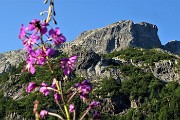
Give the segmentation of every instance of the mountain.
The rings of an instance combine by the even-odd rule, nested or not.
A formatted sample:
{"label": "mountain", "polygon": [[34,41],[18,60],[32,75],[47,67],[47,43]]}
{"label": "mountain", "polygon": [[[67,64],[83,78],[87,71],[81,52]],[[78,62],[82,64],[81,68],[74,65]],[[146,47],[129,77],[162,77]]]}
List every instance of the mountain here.
{"label": "mountain", "polygon": [[[58,47],[56,47],[57,50],[61,49],[65,52],[70,53],[74,47],[78,47],[78,49],[82,48],[91,49],[95,52],[101,54],[109,53],[113,51],[116,51],[130,47],[138,47],[147,49],[156,48],[160,48],[168,51],[175,54],[180,54],[180,41],[173,41],[169,42],[165,45],[162,45],[157,34],[158,30],[157,26],[149,23],[144,22],[138,23],[133,23],[133,21],[129,20],[124,20],[109,25],[105,27],[92,30],[86,31],[82,33],[73,41],[72,42],[68,42]],[[0,62],[1,60],[0,67],[0,74],[7,71],[10,67],[20,63],[25,59],[23,50],[15,50],[17,51],[12,51],[4,53],[0,53]]]}
{"label": "mountain", "polygon": [[155,25],[143,22],[139,23],[133,23],[133,21],[128,20],[126,21],[120,21],[102,28],[86,31],[80,34],[73,42],[65,44],[63,47],[64,49],[73,45],[85,47],[87,48],[87,47],[91,49],[97,53],[102,53],[102,54],[111,52],[115,50],[120,50],[131,46],[132,47],[138,47],[145,48],[149,49],[155,47],[161,48],[162,47],[161,43],[157,34],[158,30],[157,26]]}
{"label": "mountain", "polygon": [[[76,64],[76,75],[72,73],[67,82],[67,86],[70,86],[77,82],[81,81],[85,78],[90,80],[93,84],[94,90],[90,96],[91,98],[100,100],[102,105],[99,109],[100,109],[102,115],[102,119],[113,120],[127,120],[136,119],[134,120],[157,119],[161,120],[168,119],[173,119],[177,120],[180,119],[179,113],[180,99],[180,70],[179,41],[172,41],[164,45],[162,45],[157,34],[158,30],[157,26],[146,22],[136,23],[129,20],[125,21],[120,21],[107,26],[103,28],[100,28],[83,32],[73,41],[62,45],[56,48],[57,50],[62,51],[69,55],[78,55],[78,60]],[[40,103],[44,103],[39,108],[53,110],[57,107],[54,103],[53,96],[48,97],[44,100],[42,95],[37,91],[31,94],[27,94],[24,89],[30,81],[34,81],[38,83],[42,80],[48,82],[46,83],[51,84],[52,74],[49,74],[48,67],[47,65],[38,68],[35,75],[32,75],[26,72],[20,73],[24,66],[23,62],[25,59],[23,50],[17,50],[0,54],[0,119],[18,119],[16,120],[25,119],[33,119],[34,116],[32,111],[33,107],[32,102],[36,99],[40,100]],[[74,103],[79,106],[77,114],[78,116],[84,110],[85,106],[81,103],[79,99],[75,99]],[[62,56],[61,55],[52,59],[56,64]],[[61,74],[63,73],[57,69],[57,74]],[[50,117],[47,119],[55,119]]]}
{"label": "mountain", "polygon": [[180,55],[180,41],[174,40],[173,40],[169,42],[165,45],[164,44],[164,49],[171,52],[172,53]]}

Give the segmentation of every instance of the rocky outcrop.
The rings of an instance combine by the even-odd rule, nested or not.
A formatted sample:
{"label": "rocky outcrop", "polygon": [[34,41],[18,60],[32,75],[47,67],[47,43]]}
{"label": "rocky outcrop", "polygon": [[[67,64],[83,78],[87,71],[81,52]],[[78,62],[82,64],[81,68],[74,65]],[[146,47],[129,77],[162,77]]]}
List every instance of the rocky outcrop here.
{"label": "rocky outcrop", "polygon": [[110,113],[114,115],[118,114],[122,114],[126,112],[126,110],[130,108],[131,107],[130,103],[131,104],[128,96],[124,95],[118,95],[120,96],[116,96],[111,98],[107,98],[103,99],[102,104],[103,102],[102,106],[103,106],[101,110],[103,113]]}
{"label": "rocky outcrop", "polygon": [[18,113],[12,112],[14,113],[10,113],[3,119],[8,120],[34,120],[32,119],[27,119],[23,117],[22,116],[17,114]]}
{"label": "rocky outcrop", "polygon": [[120,83],[123,78],[122,79],[120,70],[113,68],[107,68],[112,65],[115,66],[117,66],[121,64],[121,62],[117,60],[111,59],[104,59],[102,58],[96,53],[92,50],[87,50],[89,51],[79,51],[79,58],[77,64],[77,70],[76,70],[78,74],[79,74],[83,77],[94,80],[102,79],[106,77],[109,78],[111,77],[115,79],[117,83]]}
{"label": "rocky outcrop", "polygon": [[[128,20],[126,21],[120,21],[113,24],[109,25],[105,27],[87,31],[82,33],[72,42],[71,46],[75,45],[76,46],[85,47],[91,49],[97,53],[107,53],[111,52],[115,50],[118,50],[126,48],[130,46],[137,47],[147,48],[147,49],[155,47],[161,47],[161,43],[157,34],[158,29],[156,25],[150,24],[145,22],[137,23],[133,23],[133,21]],[[69,44],[67,45],[65,45],[62,47],[66,46],[70,47]]]}
{"label": "rocky outcrop", "polygon": [[4,72],[5,72],[9,71],[12,67],[13,66],[17,66],[25,60],[25,56],[23,55],[26,53],[22,50],[16,50],[14,51],[10,51],[5,53],[1,53],[0,56],[0,74]]}
{"label": "rocky outcrop", "polygon": [[175,69],[175,67],[174,67],[176,63],[176,61],[166,60],[161,60],[163,61],[156,62],[154,67],[153,71],[152,71],[155,77],[161,80],[166,82],[175,81],[180,82],[180,71]]}
{"label": "rocky outcrop", "polygon": [[180,55],[180,41],[175,40],[168,42],[165,46],[164,44],[164,49],[171,52],[172,53]]}

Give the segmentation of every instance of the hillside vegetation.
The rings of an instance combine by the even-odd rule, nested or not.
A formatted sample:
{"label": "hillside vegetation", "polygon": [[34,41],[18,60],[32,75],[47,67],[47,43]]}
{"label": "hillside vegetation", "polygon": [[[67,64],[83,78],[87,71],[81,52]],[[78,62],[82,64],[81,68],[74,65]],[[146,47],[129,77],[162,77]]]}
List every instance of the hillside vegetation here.
{"label": "hillside vegetation", "polygon": [[[101,119],[104,120],[180,120],[180,87],[178,83],[173,80],[170,82],[166,82],[162,81],[155,77],[151,71],[144,71],[144,69],[150,67],[154,67],[155,62],[166,60],[176,61],[176,63],[173,67],[177,72],[180,68],[180,61],[178,57],[174,55],[154,49],[147,50],[138,48],[129,48],[124,50],[113,52],[109,54],[103,55],[103,59],[122,59],[126,61],[130,61],[134,64],[128,63],[123,63],[115,65],[111,64],[105,69],[116,69],[120,70],[123,78],[122,82],[118,82],[112,77],[108,78],[104,78],[97,83],[91,80],[93,84],[94,90],[90,96],[91,98],[100,100],[102,106],[99,108],[101,112]],[[0,75],[0,86],[1,90],[0,95],[0,119],[5,119],[9,114],[14,113],[28,119],[34,119],[33,108],[33,104],[34,100],[38,99],[40,103],[39,109],[47,109],[57,113],[61,111],[56,111],[57,106],[54,101],[52,95],[45,97],[37,91],[36,91],[31,94],[27,94],[24,89],[30,81],[34,81],[38,83],[43,80],[50,85],[52,81],[51,76],[63,74],[61,70],[57,69],[55,74],[51,74],[48,70],[48,66],[44,66],[37,69],[36,73],[33,76],[26,72],[20,73],[23,68],[24,64],[23,63],[17,68],[13,68],[8,72]],[[80,99],[77,97],[73,100],[77,106],[77,113],[79,117],[87,105],[82,103]],[[72,74],[67,83],[65,87],[70,86],[77,82],[80,82],[84,80],[84,78]],[[15,94],[20,88],[23,91],[19,98],[13,100],[14,96],[7,93]],[[108,110],[108,108],[110,104],[116,106],[112,109]],[[61,56],[52,62],[56,63],[62,56]],[[48,117],[47,120],[56,120],[52,117]],[[107,100],[111,100],[111,103],[105,101]]]}

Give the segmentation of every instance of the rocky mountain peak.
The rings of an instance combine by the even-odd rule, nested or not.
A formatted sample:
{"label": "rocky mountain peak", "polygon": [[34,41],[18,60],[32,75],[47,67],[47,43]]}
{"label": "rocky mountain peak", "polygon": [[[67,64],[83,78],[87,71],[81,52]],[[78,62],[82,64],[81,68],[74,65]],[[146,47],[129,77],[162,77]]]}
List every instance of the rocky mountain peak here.
{"label": "rocky mountain peak", "polygon": [[173,40],[169,42],[164,46],[164,49],[170,51],[171,53],[178,54],[180,55],[180,41],[174,40]]}
{"label": "rocky mountain peak", "polygon": [[[97,53],[107,53],[117,50],[123,49],[131,46],[135,47],[150,48],[157,47],[161,47],[162,46],[158,36],[157,34],[158,30],[157,26],[149,23],[144,22],[138,23],[133,23],[133,21],[129,20],[124,20],[109,25],[105,27],[92,30],[86,31],[80,34],[71,44],[71,45],[82,46],[80,47],[86,46],[86,47],[91,49]],[[62,47],[65,48],[67,47]]]}

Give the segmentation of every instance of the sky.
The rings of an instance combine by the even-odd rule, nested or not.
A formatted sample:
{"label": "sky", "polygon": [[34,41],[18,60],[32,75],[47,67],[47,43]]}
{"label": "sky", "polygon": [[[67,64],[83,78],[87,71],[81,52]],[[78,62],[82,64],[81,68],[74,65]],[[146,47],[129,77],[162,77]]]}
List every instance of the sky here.
{"label": "sky", "polygon": [[[75,39],[81,32],[97,28],[100,28],[121,20],[131,20],[135,23],[146,22],[154,24],[158,26],[158,34],[162,44],[166,44],[169,40],[180,40],[180,0],[55,0],[56,19],[58,23],[57,28],[58,26],[66,37],[67,41],[71,41]],[[18,39],[19,29],[23,23],[26,27],[30,21],[35,18],[42,19],[46,18],[46,15],[42,16],[39,15],[40,12],[47,10],[48,6],[43,4],[43,0],[0,0],[0,53],[23,48],[22,41]]]}

